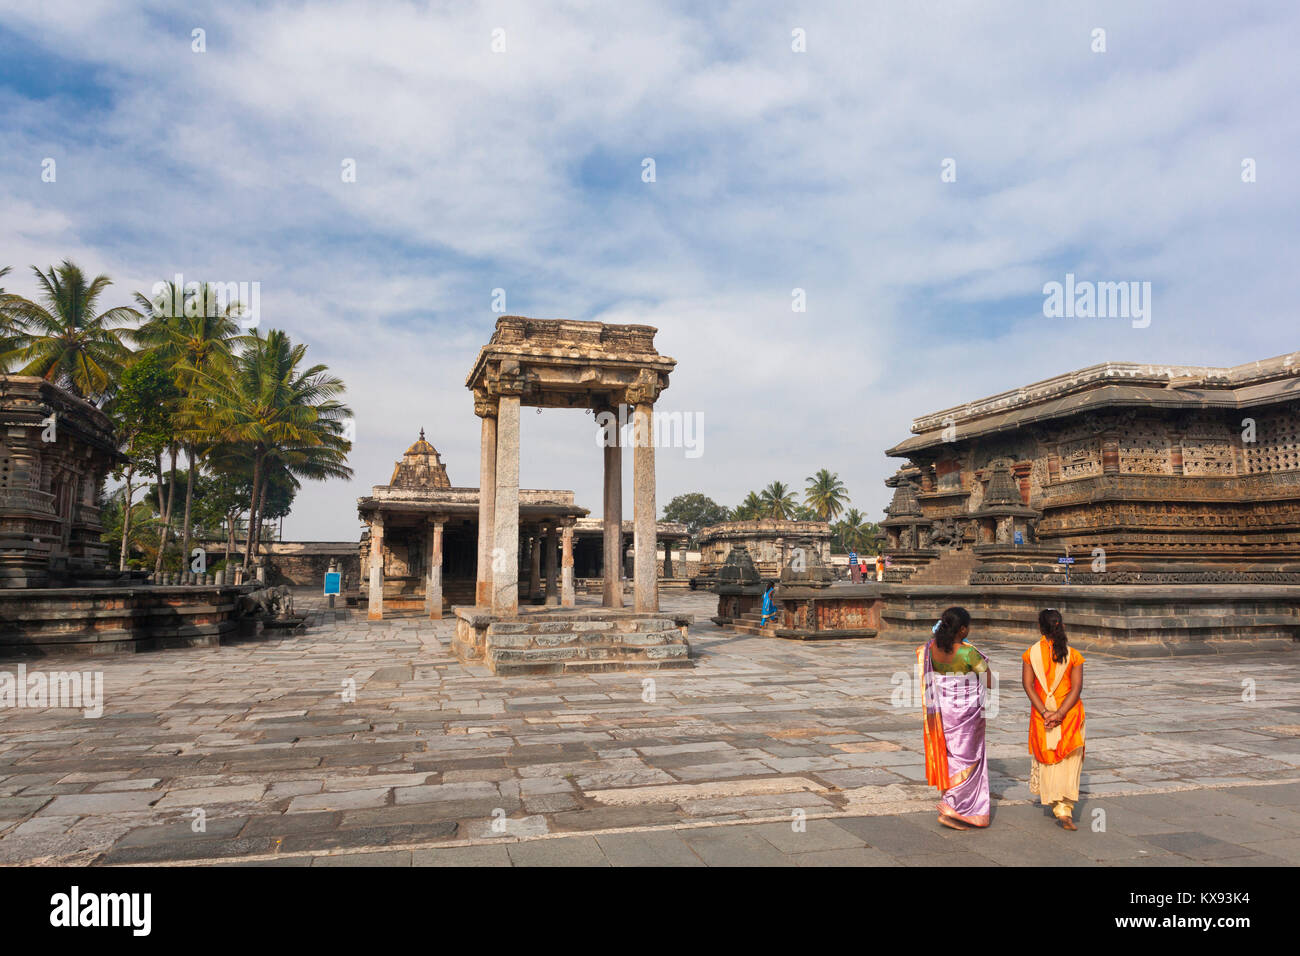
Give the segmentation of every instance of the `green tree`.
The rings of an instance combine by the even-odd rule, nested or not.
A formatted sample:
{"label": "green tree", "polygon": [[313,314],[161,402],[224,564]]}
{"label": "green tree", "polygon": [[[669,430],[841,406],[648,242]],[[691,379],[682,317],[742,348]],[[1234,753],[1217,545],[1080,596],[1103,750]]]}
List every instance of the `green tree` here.
{"label": "green tree", "polygon": [[790,488],[782,482],[774,481],[761,492],[760,496],[765,513],[763,517],[778,519],[790,519],[797,508],[794,494]]}
{"label": "green tree", "polygon": [[328,477],[350,477],[352,473],[345,463],[351,444],[344,436],[345,421],[352,416],[350,409],[339,400],[346,387],[321,364],[303,368],[307,346],[293,344],[282,330],[270,330],[264,338],[256,331],[237,340],[239,349],[229,360],[216,363],[211,369],[197,371],[195,415],[201,415],[220,444],[241,446],[252,464],[252,482],[249,501],[249,530],[243,564],[246,570],[251,562],[260,528],[259,513],[268,466],[278,462],[295,476],[317,479]]}
{"label": "green tree", "polygon": [[[125,556],[118,569],[146,567],[152,563],[158,545],[157,520],[149,505],[143,500],[135,503],[128,511],[125,507],[125,486],[114,491],[101,505],[102,541],[112,548],[119,549]],[[126,542],[128,529],[130,536],[129,546]]]}
{"label": "green tree", "polygon": [[856,551],[861,554],[877,554],[880,550],[880,530],[877,524],[866,520],[865,516],[855,508],[849,508],[845,513],[843,519],[834,525],[833,529],[844,551]]}
{"label": "green tree", "polygon": [[132,524],[135,513],[133,497],[135,476],[156,477],[157,462],[164,448],[171,439],[173,425],[171,413],[177,392],[171,376],[156,353],[144,353],[122,373],[119,387],[106,410],[114,422],[120,446],[127,459],[114,473],[114,477],[124,481],[123,523],[120,538],[119,570],[124,570],[129,556]]}
{"label": "green tree", "polygon": [[[17,349],[23,345],[23,326],[12,313],[11,306],[16,303],[17,296],[0,286],[0,374],[7,371]],[[0,268],[0,280],[11,271],[11,266]]]}
{"label": "green tree", "polygon": [[41,291],[38,303],[18,296],[8,299],[6,310],[10,317],[22,323],[25,345],[18,350],[19,374],[40,376],[92,401],[102,401],[110,392],[130,353],[121,340],[120,327],[142,317],[134,308],[123,306],[96,313],[97,301],[111,282],[105,274],[88,281],[79,267],[66,260],[46,273],[33,266]]}
{"label": "green tree", "polygon": [[[231,344],[239,330],[233,316],[242,312],[242,305],[233,301],[222,302],[216,287],[209,283],[191,283],[183,289],[168,281],[152,299],[137,291],[136,302],[148,317],[144,325],[130,333],[130,338],[140,346],[158,355],[171,371],[177,390],[177,437],[187,456],[185,505],[182,520],[181,553],[185,562],[190,554],[194,484],[199,468],[200,450],[211,444],[213,438],[194,395],[196,377],[218,363],[227,362],[231,354]],[[170,490],[166,507],[164,537],[172,526],[173,494]],[[171,488],[175,488],[177,448],[175,442],[171,450],[172,469]]]}
{"label": "green tree", "polygon": [[683,523],[686,527],[693,543],[696,539],[701,528],[728,520],[729,514],[728,509],[701,493],[686,493],[675,497],[664,507],[664,520]]}
{"label": "green tree", "polygon": [[819,519],[825,521],[832,521],[840,515],[849,500],[844,484],[838,479],[838,475],[834,474],[823,468],[814,475],[806,478],[805,502],[816,514]]}
{"label": "green tree", "polygon": [[765,515],[765,506],[758,493],[751,491],[741,503],[731,512],[730,519],[736,521],[757,520]]}

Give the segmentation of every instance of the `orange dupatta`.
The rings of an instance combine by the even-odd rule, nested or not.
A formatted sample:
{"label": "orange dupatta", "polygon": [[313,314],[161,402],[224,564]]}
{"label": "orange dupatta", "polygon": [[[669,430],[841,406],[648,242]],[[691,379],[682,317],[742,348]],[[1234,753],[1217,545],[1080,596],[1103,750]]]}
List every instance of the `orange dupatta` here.
{"label": "orange dupatta", "polygon": [[920,685],[920,698],[923,716],[926,777],[928,783],[942,791],[950,790],[950,782],[947,757],[948,752],[940,714],[936,703],[931,708],[930,693],[928,643],[917,648],[917,669]]}
{"label": "orange dupatta", "polygon": [[[1044,717],[1031,707],[1028,745],[1030,752],[1038,762],[1049,765],[1058,763],[1085,744],[1085,714],[1081,699],[1072,707],[1059,727],[1060,737],[1056,746],[1049,748]],[[1052,642],[1045,637],[1040,642],[1027,650],[1021,657],[1034,669],[1034,688],[1045,704],[1050,695],[1055,701],[1063,701],[1072,689],[1071,675],[1073,667],[1084,662],[1083,656],[1075,648],[1070,648],[1067,660],[1059,664],[1052,659]],[[1043,671],[1041,679],[1036,665],[1040,665]],[[1065,673],[1057,673],[1062,667]],[[1043,686],[1044,679],[1049,686]]]}

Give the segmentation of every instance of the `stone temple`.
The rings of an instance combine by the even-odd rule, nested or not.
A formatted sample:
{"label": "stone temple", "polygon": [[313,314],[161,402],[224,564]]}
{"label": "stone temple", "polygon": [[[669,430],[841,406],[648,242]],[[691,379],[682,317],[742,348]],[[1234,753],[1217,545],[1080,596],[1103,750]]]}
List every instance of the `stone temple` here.
{"label": "stone temple", "polygon": [[718,577],[718,622],[737,630],[799,640],[886,638],[922,641],[945,606],[967,606],[978,633],[1033,641],[1037,614],[1045,606],[1061,610],[1074,644],[1134,656],[1294,647],[1300,632],[1300,352],[1230,368],[1163,366],[1116,362],[1096,365],[915,419],[911,437],[886,452],[907,462],[885,483],[895,491],[882,523],[890,565],[883,583],[849,584],[812,571],[780,574],[777,620],[760,627],[757,609],[763,576],[744,548],[733,549]]}
{"label": "stone temple", "polygon": [[948,584],[1057,583],[1068,567],[1058,559],[1073,556],[1072,584],[1300,583],[1300,352],[1230,368],[1187,367],[1113,363],[1092,366],[915,419],[912,436],[886,452],[907,462],[888,482],[895,493],[884,524],[897,580]]}

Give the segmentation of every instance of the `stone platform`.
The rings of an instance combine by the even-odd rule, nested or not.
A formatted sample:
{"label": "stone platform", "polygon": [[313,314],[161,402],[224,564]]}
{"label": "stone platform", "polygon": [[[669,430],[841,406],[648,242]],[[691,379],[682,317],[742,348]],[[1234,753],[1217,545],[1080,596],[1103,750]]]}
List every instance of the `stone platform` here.
{"label": "stone platform", "polygon": [[962,605],[971,612],[973,632],[1031,643],[1037,638],[1037,612],[1048,607],[1061,611],[1072,644],[1123,656],[1142,657],[1300,648],[1300,586],[1211,585],[1155,587],[1124,585],[982,586],[891,584],[838,582],[823,588],[780,585],[775,594],[778,610],[776,621],[760,626],[757,595],[719,587],[719,613],[712,621],[737,633],[801,640],[880,638],[920,643],[928,638],[936,618],[949,606]]}
{"label": "stone platform", "polygon": [[619,609],[521,608],[519,615],[507,619],[493,615],[489,609],[476,607],[455,607],[456,630],[451,649],[462,662],[483,662],[496,675],[546,675],[682,668],[693,667],[686,635],[693,615],[673,614],[641,614]]}
{"label": "stone platform", "polygon": [[169,647],[215,647],[224,641],[241,636],[237,610],[238,597],[254,589],[251,585],[231,586],[169,586],[0,589],[0,657],[33,657],[69,653],[96,655],[151,650]]}
{"label": "stone platform", "polygon": [[1014,586],[881,586],[881,618],[885,637],[917,642],[927,639],[936,618],[948,606],[961,605],[971,611],[973,631],[1030,643],[1038,637],[1037,614],[1042,608],[1055,608],[1062,614],[1071,645],[1124,656],[1144,657],[1300,648],[1300,587],[1225,585],[1147,587],[1126,585]]}

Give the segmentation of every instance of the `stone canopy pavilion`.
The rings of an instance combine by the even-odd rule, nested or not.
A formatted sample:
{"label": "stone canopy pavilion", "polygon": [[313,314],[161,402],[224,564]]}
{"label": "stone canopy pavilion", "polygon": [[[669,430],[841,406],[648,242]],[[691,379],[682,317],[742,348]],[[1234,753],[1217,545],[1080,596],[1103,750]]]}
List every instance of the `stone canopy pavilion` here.
{"label": "stone canopy pavilion", "polygon": [[[657,588],[654,406],[677,362],[656,352],[653,327],[505,316],[498,319],[491,341],[481,349],[466,380],[481,422],[481,443],[477,570],[474,608],[459,608],[456,653],[464,659],[485,658],[494,671],[551,672],[568,669],[612,669],[624,666],[689,666],[683,623],[659,617]],[[517,561],[521,514],[519,435],[521,406],[591,411],[603,425],[604,519],[602,613],[527,622],[520,617]],[[625,439],[617,423],[630,420],[633,463],[633,614],[622,613],[622,452]],[[566,573],[572,575],[572,552],[565,554]]]}
{"label": "stone canopy pavilion", "polygon": [[[382,620],[387,612],[421,609],[432,619],[442,618],[445,604],[474,604],[478,540],[478,520],[481,510],[479,488],[452,486],[439,453],[425,438],[424,430],[396,464],[388,485],[373,486],[371,494],[358,500],[358,514],[368,530],[361,543],[360,567],[363,579],[367,581],[368,619]],[[530,600],[535,594],[547,604],[571,607],[574,603],[574,581],[571,573],[575,522],[589,512],[575,505],[573,491],[524,489],[518,493],[523,546],[516,556],[525,566],[525,593]],[[562,544],[564,575],[557,581],[557,537]]]}

